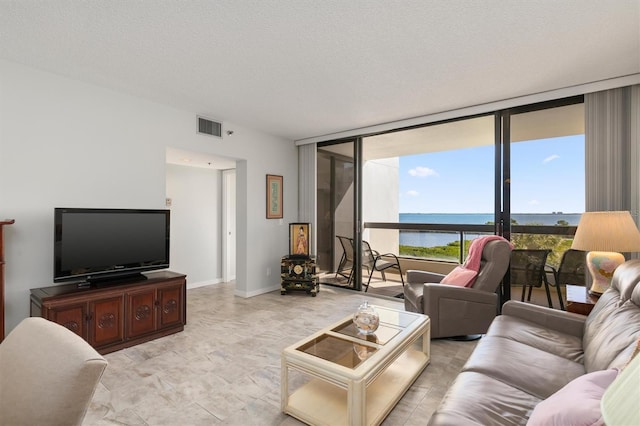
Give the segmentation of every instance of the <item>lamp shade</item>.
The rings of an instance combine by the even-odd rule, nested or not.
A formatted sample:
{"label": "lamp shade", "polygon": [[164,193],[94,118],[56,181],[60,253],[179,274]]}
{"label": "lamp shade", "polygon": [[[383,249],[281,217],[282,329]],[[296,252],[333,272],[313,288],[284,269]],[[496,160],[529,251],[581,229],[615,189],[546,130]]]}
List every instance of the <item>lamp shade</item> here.
{"label": "lamp shade", "polygon": [[581,216],[571,248],[579,250],[590,251],[617,252],[636,252],[640,251],[640,233],[629,211],[605,211],[603,212],[586,212]]}

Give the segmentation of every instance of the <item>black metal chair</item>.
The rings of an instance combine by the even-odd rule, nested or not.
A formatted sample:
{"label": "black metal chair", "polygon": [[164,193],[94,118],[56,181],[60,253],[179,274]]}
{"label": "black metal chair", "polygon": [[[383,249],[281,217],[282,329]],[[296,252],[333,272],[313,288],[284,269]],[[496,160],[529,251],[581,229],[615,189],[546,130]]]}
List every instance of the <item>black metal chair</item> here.
{"label": "black metal chair", "polygon": [[362,255],[363,259],[363,266],[367,268],[368,272],[368,280],[365,286],[365,292],[367,292],[374,271],[380,272],[384,281],[386,281],[385,270],[390,269],[394,269],[398,270],[403,288],[404,286],[404,281],[403,274],[398,257],[392,253],[381,254],[375,250],[371,249],[370,245],[367,241],[363,241]]}
{"label": "black metal chair", "polygon": [[[402,270],[397,256],[391,253],[381,254],[375,250],[371,249],[370,244],[366,241],[362,241],[362,266],[367,269],[368,278],[367,283],[362,285],[365,287],[365,292],[367,292],[374,271],[381,272],[382,278],[386,282],[385,270],[390,268],[398,270],[403,287],[404,281]],[[353,281],[354,249],[354,242],[353,238],[341,236],[337,236],[343,249],[343,253],[334,277],[340,275],[347,278],[347,285]]]}
{"label": "black metal chair", "polygon": [[348,237],[341,236],[337,236],[338,239],[343,249],[343,253],[337,269],[335,277],[340,275],[348,279],[347,284],[351,282],[353,276],[354,252],[353,243],[353,239]]}
{"label": "black metal chair", "polygon": [[[571,249],[564,252],[560,263],[557,269],[550,265],[546,266],[547,279],[551,276],[550,284],[556,286],[559,290],[561,286],[569,284],[572,285],[586,286],[586,251]],[[562,299],[560,299],[561,308],[564,309]]]}
{"label": "black metal chair", "polygon": [[[544,284],[549,308],[553,308],[549,286],[550,287],[546,272],[546,259],[551,250],[543,249],[515,249],[511,251],[510,278],[511,285],[522,285],[522,290],[521,301],[525,301],[525,293],[528,288],[527,301],[530,302],[533,287],[540,287]],[[559,286],[555,286],[556,288],[561,308],[564,309],[561,292]]]}

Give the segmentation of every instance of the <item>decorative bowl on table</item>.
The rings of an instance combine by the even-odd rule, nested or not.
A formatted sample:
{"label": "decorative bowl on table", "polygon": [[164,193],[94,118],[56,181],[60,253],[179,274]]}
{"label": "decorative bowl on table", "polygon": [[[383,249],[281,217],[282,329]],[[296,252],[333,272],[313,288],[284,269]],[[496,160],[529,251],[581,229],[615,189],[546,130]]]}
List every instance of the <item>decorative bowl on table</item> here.
{"label": "decorative bowl on table", "polygon": [[354,324],[360,333],[368,335],[375,333],[379,326],[379,315],[372,306],[368,304],[368,301],[364,301],[359,307],[355,313],[353,319]]}

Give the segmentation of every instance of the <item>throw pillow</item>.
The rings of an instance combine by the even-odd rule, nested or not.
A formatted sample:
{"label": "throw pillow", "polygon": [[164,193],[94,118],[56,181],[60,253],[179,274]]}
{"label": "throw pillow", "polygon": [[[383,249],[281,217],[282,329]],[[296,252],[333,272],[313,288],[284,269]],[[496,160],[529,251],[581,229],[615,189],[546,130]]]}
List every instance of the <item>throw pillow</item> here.
{"label": "throw pillow", "polygon": [[445,284],[453,285],[463,287],[471,287],[476,279],[477,272],[470,269],[465,268],[461,266],[458,266],[453,270],[440,281],[440,283]]}
{"label": "throw pillow", "polygon": [[528,421],[526,426],[550,426],[554,425],[561,426],[582,426],[591,425],[604,426],[600,406],[600,401],[605,391],[618,375],[619,370],[615,368],[588,373],[573,380],[548,398],[536,405]]}

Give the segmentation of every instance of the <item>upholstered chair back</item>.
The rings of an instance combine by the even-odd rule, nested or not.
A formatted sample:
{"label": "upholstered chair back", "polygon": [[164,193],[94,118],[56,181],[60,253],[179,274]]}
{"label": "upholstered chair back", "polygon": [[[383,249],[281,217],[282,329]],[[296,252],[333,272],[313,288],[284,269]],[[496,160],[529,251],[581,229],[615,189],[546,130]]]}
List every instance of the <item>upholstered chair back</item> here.
{"label": "upholstered chair back", "polygon": [[477,276],[472,288],[483,291],[490,292],[495,292],[507,271],[510,261],[511,249],[510,244],[506,241],[500,240],[488,241],[483,248],[480,268]]}
{"label": "upholstered chair back", "polygon": [[41,318],[25,318],[6,338],[0,345],[0,425],[80,425],[108,362],[85,341],[73,332],[60,325]]}

